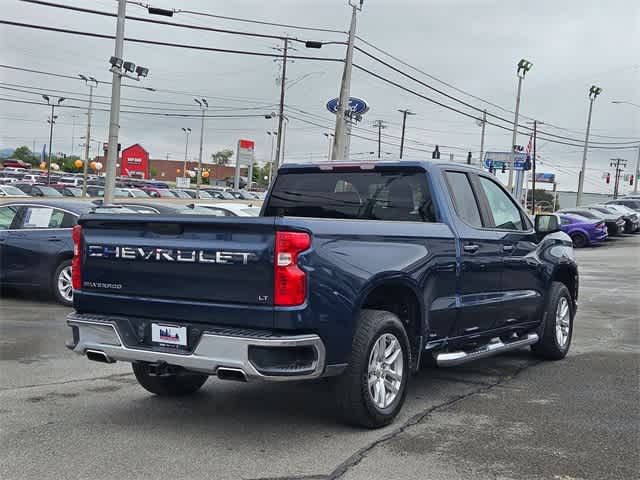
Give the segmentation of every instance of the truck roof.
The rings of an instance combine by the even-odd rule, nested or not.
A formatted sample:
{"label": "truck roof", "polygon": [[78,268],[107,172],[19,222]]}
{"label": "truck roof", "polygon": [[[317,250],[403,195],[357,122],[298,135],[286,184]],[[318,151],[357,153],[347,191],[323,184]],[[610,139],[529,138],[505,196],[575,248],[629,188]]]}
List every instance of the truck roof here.
{"label": "truck roof", "polygon": [[363,170],[370,170],[379,167],[399,167],[422,168],[427,171],[433,168],[440,168],[453,167],[484,171],[481,167],[475,165],[471,165],[442,160],[399,160],[369,161],[326,161],[302,163],[287,163],[281,166],[280,170],[312,169],[316,168],[322,170],[331,170],[335,168],[345,168],[350,167],[359,168]]}

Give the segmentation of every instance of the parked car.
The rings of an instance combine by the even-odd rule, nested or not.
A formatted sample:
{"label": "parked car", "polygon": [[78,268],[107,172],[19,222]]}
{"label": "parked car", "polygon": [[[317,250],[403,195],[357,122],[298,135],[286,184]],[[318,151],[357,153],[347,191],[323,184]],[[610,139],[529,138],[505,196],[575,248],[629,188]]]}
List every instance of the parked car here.
{"label": "parked car", "polygon": [[561,221],[561,230],[568,234],[571,238],[575,248],[581,248],[590,245],[596,244],[606,240],[608,236],[606,224],[603,220],[595,219],[591,219],[577,215],[559,214]]}
{"label": "parked car", "polygon": [[[617,215],[621,215],[625,223],[624,228],[624,233],[633,233],[640,228],[640,221],[637,214],[631,210],[627,211],[623,211],[613,207],[616,205],[590,205],[585,208],[592,210],[598,211],[604,214]],[[627,208],[623,206],[619,206],[617,207]]]}
{"label": "parked car", "polygon": [[11,185],[0,185],[0,197],[28,197],[28,195],[21,190]]}
{"label": "parked car", "polygon": [[197,205],[167,204],[155,201],[149,204],[143,203],[130,203],[119,201],[116,204],[124,207],[136,213],[147,214],[154,214],[173,215],[177,214],[194,215],[211,215],[210,211]]}
{"label": "parked car", "polygon": [[620,199],[609,201],[604,204],[607,205],[622,205],[627,207],[633,210],[637,213],[640,213],[640,199],[636,199],[620,198]]}
{"label": "parked car", "polygon": [[229,192],[234,198],[242,200],[259,200],[259,197],[253,193],[245,190],[235,190],[233,191],[229,191]]}
{"label": "parked car", "polygon": [[88,185],[87,188],[87,194],[91,197],[103,197],[104,195],[104,186],[98,185]]}
{"label": "parked car", "polygon": [[[73,296],[71,267],[73,254],[72,228],[77,222],[78,217],[95,209],[94,205],[84,202],[58,199],[58,200],[23,199],[0,204],[0,285],[11,287],[35,287],[52,292],[56,300],[65,305],[71,305]],[[113,212],[113,209],[102,209],[101,212]]]}
{"label": "parked car", "polygon": [[77,187],[78,186],[82,186],[84,181],[83,177],[73,176],[65,176],[58,178],[56,183],[70,185]]}
{"label": "parked car", "polygon": [[21,182],[26,183],[38,183],[42,184],[46,182],[47,177],[40,174],[34,174],[29,173],[22,175]]}
{"label": "parked car", "polygon": [[167,188],[149,187],[142,187],[141,189],[151,197],[158,198],[176,198],[176,195],[172,191]]}
{"label": "parked car", "polygon": [[212,374],[224,380],[253,381],[298,381],[327,377],[342,416],[347,422],[370,428],[386,426],[399,414],[410,387],[411,377],[425,361],[446,367],[528,346],[542,359],[560,360],[569,352],[578,297],[579,274],[570,237],[561,231],[557,214],[537,215],[534,222],[494,176],[478,168],[447,162],[405,161],[361,165],[335,163],[282,165],[263,210],[264,218],[226,218],[149,215],[144,218],[95,214],[82,217],[75,231],[74,311],[66,319],[71,332],[67,346],[77,353],[99,362],[130,361],[136,378],[145,389],[157,395],[183,395],[195,393]]}
{"label": "parked car", "polygon": [[608,233],[609,236],[620,235],[624,230],[625,223],[621,215],[617,215],[605,214],[595,210],[591,210],[583,207],[577,207],[575,208],[568,208],[559,210],[558,213],[577,215],[591,219],[604,220],[607,227]]}
{"label": "parked car", "polygon": [[198,206],[215,211],[218,216],[228,216],[251,217],[257,217],[260,213],[260,208],[253,207],[253,206],[241,203],[198,203]]}
{"label": "parked car", "polygon": [[191,199],[194,197],[192,197],[186,192],[181,189],[171,188],[173,189],[168,189],[178,198],[187,199]]}
{"label": "parked car", "polygon": [[[608,208],[613,209],[618,212],[631,218],[632,222],[634,218],[638,220],[638,224],[636,227],[635,231],[629,233],[640,233],[640,213],[637,213],[633,210],[623,205],[614,204],[610,204],[605,206]],[[625,232],[626,230],[626,223],[625,225]]]}
{"label": "parked car", "polygon": [[216,199],[225,200],[236,200],[236,198],[227,191],[223,189],[219,188],[206,188],[205,190],[210,194],[212,198]]}
{"label": "parked car", "polygon": [[138,188],[118,188],[113,191],[117,190],[117,196],[114,192],[114,197],[119,197],[140,198],[149,198],[148,194],[142,190]]}
{"label": "parked car", "polygon": [[82,187],[75,187],[65,184],[51,184],[50,187],[60,192],[63,196],[68,197],[82,197]]}
{"label": "parked car", "polygon": [[16,183],[12,185],[14,186],[22,191],[28,195],[34,197],[63,197],[62,193],[51,187],[47,185],[35,184],[20,183]]}

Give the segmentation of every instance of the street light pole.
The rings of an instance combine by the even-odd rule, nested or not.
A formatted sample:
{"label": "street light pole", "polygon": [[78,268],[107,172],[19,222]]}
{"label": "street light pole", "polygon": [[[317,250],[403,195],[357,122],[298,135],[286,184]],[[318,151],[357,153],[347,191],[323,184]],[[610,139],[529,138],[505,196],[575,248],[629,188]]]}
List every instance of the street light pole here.
{"label": "street light pole", "polygon": [[47,101],[47,104],[51,106],[51,115],[49,120],[48,118],[48,123],[50,123],[49,149],[48,159],[47,174],[47,184],[49,185],[51,182],[51,171],[52,151],[52,147],[53,127],[55,123],[56,116],[55,115],[55,106],[63,102],[66,99],[63,97],[57,97],[57,103],[54,103],[50,97],[46,95],[42,95],[42,98]]}
{"label": "street light pole", "polygon": [[386,128],[385,122],[382,120],[377,120],[373,122],[373,126],[378,129],[378,139],[377,144],[378,142],[377,158],[380,159],[381,157],[381,131]]}
{"label": "street light pole", "polygon": [[[535,204],[536,172],[536,163],[537,141],[537,129],[538,125],[543,125],[544,123],[537,120],[532,121],[534,122],[528,122],[533,124],[533,155],[531,164],[532,170],[532,191],[531,198],[532,196],[531,206],[531,210],[532,214],[535,214]],[[525,207],[526,205],[526,197],[525,199]]]}
{"label": "street light pole", "polygon": [[592,84],[589,91],[589,107],[586,131],[585,136],[581,169],[579,173],[579,181],[576,202],[576,207],[580,206],[582,202],[584,183],[584,179],[586,171],[586,164],[588,149],[588,145],[591,123],[593,104],[597,96],[601,93],[602,89]]}
{"label": "street light pole", "polygon": [[332,160],[348,160],[349,155],[348,148],[348,142],[346,137],[348,132],[346,115],[349,105],[351,77],[352,73],[353,55],[354,46],[357,22],[357,12],[362,10],[363,0],[360,0],[359,4],[354,1],[349,0],[349,4],[352,8],[352,12],[345,63],[342,78],[339,99],[336,114],[336,121],[334,135],[334,143],[332,151]]}
{"label": "street light pole", "polygon": [[513,193],[515,192],[514,187],[514,178],[515,148],[517,140],[517,131],[519,116],[519,112],[521,96],[522,83],[526,74],[531,68],[533,64],[525,59],[521,59],[517,65],[517,69],[518,83],[516,103],[511,145],[510,152],[511,161],[509,166],[508,189]]}
{"label": "street light pole", "polygon": [[98,86],[98,82],[94,77],[90,77],[80,74],[79,76],[89,87],[89,102],[87,114],[87,128],[85,140],[85,158],[83,166],[83,177],[82,198],[86,197],[87,193],[87,187],[88,165],[90,156],[91,126],[93,102],[93,89]]}
{"label": "street light pole", "polygon": [[202,98],[203,99],[194,99],[195,102],[200,106],[202,114],[201,117],[201,127],[200,138],[199,153],[198,168],[196,184],[196,198],[200,199],[200,189],[202,178],[202,168],[203,146],[204,129],[205,117],[205,112],[208,107],[208,103],[206,99]]}
{"label": "street light pole", "polygon": [[403,157],[403,152],[405,135],[406,121],[407,115],[416,115],[408,109],[399,109],[398,112],[402,113],[403,117],[402,126],[401,140],[400,149],[400,159],[404,158]]}
{"label": "street light pole", "polygon": [[182,130],[185,132],[186,136],[185,153],[184,157],[183,170],[183,177],[187,177],[186,170],[187,172],[188,151],[189,136],[191,132],[191,128],[188,128],[182,127]]}
{"label": "street light pole", "polygon": [[275,161],[276,173],[279,165],[282,142],[283,121],[284,111],[284,106],[286,82],[286,72],[288,56],[288,45],[289,39],[285,38],[284,40],[282,73],[280,97],[278,121],[278,130],[276,152]]}
{"label": "street light pole", "polygon": [[[640,176],[640,145],[638,148],[638,156],[636,164],[636,172],[634,180],[634,186],[633,193],[637,195],[638,189],[638,176]],[[617,104],[624,104],[633,106],[640,109],[640,105],[627,101],[621,101],[615,100],[610,103]]]}

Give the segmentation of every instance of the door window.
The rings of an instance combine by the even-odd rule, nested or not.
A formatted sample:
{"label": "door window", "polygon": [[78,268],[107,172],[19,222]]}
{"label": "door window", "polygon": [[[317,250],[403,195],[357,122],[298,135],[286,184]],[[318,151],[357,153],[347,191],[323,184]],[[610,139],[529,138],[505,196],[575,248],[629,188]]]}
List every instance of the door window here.
{"label": "door window", "polygon": [[478,206],[476,199],[469,180],[466,174],[462,172],[455,172],[449,171],[445,174],[453,197],[455,209],[459,217],[466,223],[475,227],[482,227],[482,223]]}
{"label": "door window", "polygon": [[485,177],[480,176],[480,181],[488,202],[490,211],[493,217],[495,228],[511,230],[523,230],[523,226],[522,217],[517,206],[504,190],[495,182]]}
{"label": "door window", "polygon": [[14,206],[5,206],[0,208],[0,230],[6,230],[10,228],[18,210],[18,207]]}
{"label": "door window", "polygon": [[21,229],[34,229],[57,228],[70,228],[74,226],[76,222],[76,216],[60,210],[49,207],[27,207],[25,210],[22,222]]}

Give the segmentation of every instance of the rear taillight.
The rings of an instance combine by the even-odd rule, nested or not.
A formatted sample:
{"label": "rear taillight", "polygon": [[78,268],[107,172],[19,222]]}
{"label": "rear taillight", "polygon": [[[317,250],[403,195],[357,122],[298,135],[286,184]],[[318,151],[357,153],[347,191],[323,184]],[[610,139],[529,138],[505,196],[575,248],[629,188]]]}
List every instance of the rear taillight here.
{"label": "rear taillight", "polygon": [[275,271],[274,294],[274,304],[277,306],[298,306],[305,302],[307,289],[306,274],[297,264],[298,255],[309,248],[311,244],[311,239],[309,234],[301,232],[276,232],[275,243],[275,252],[274,267]]}
{"label": "rear taillight", "polygon": [[72,230],[72,236],[74,247],[74,254],[72,262],[72,288],[75,290],[80,290],[82,281],[81,272],[81,256],[82,244],[81,246],[82,227],[79,225],[75,225]]}

